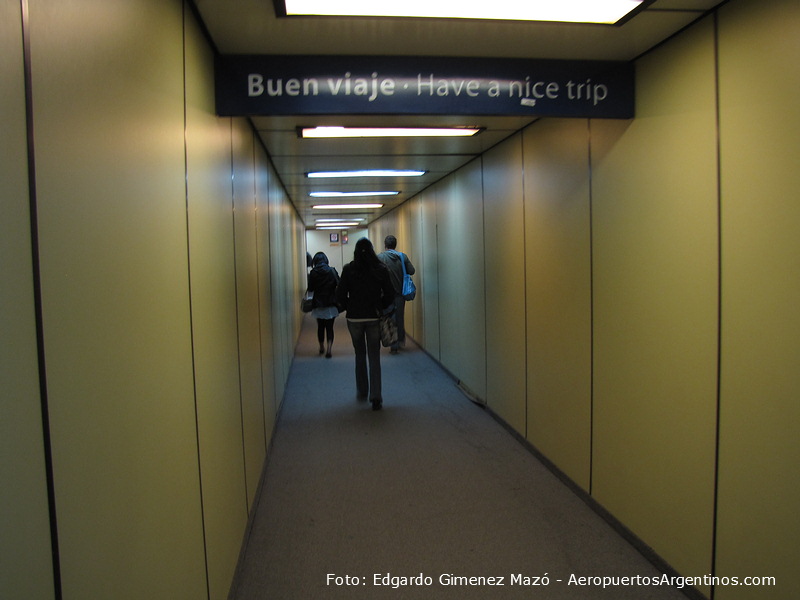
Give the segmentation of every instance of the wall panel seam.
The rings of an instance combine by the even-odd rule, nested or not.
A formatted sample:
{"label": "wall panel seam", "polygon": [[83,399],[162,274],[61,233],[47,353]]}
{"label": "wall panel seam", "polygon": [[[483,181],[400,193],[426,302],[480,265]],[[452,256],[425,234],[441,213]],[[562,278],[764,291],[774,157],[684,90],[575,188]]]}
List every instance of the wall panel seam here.
{"label": "wall panel seam", "polygon": [[[529,439],[529,403],[528,384],[529,380],[528,371],[528,337],[527,268],[523,268],[522,294],[523,300],[523,320],[524,342],[523,354],[524,366],[524,379],[523,383],[524,403],[524,435],[525,439]],[[524,138],[525,134],[523,129],[519,136],[520,143],[522,196],[521,200],[522,204],[522,250],[523,264],[527,263],[527,229],[526,198],[525,147]]]}
{"label": "wall panel seam", "polygon": [[195,434],[201,527],[203,538],[203,548],[205,575],[206,596],[210,599],[210,574],[208,554],[208,542],[205,516],[206,514],[203,487],[202,462],[197,383],[197,367],[194,331],[194,323],[192,283],[189,199],[188,131],[187,82],[187,69],[186,4],[185,0],[181,4],[182,67],[183,117],[184,189],[186,245],[187,290],[189,326],[189,338],[191,352],[192,374],[192,393],[194,405]]}
{"label": "wall panel seam", "polygon": [[[716,577],[717,541],[717,536],[719,501],[720,436],[721,392],[722,364],[722,287],[723,283],[722,262],[722,194],[721,150],[720,127],[721,123],[720,106],[719,42],[719,14],[717,10],[713,14],[713,45],[714,75],[716,148],[717,242],[717,344],[716,401],[714,453],[713,497],[711,535],[711,555],[710,559],[711,575]],[[716,588],[712,584],[710,592],[711,600],[715,597]]]}
{"label": "wall panel seam", "polygon": [[236,311],[237,366],[239,394],[239,407],[241,434],[242,458],[242,471],[245,483],[244,498],[245,510],[249,512],[247,486],[246,447],[245,436],[243,396],[243,386],[241,368],[242,363],[240,317],[239,312],[239,291],[238,280],[239,276],[237,264],[235,204],[235,189],[234,176],[235,178],[233,119],[229,117],[230,144],[231,204],[231,218],[233,253],[234,289],[234,295]]}
{"label": "wall panel seam", "polygon": [[484,331],[483,340],[484,346],[483,350],[484,374],[483,378],[484,382],[485,394],[484,403],[488,405],[490,392],[489,381],[489,346],[487,333],[489,325],[488,302],[488,296],[487,292],[488,284],[487,278],[488,274],[486,252],[486,239],[487,235],[486,226],[486,203],[485,180],[485,164],[482,155],[480,158],[481,190],[481,220],[482,238],[484,246],[482,250],[483,263],[482,267],[484,283],[483,284],[483,297]]}
{"label": "wall panel seam", "polygon": [[589,471],[588,492],[591,497],[593,490],[594,425],[594,384],[595,366],[594,355],[595,351],[594,334],[595,330],[594,321],[595,312],[594,308],[594,248],[593,191],[592,140],[592,124],[591,119],[587,119],[587,161],[589,224],[589,317],[590,321],[589,326],[589,414]]}
{"label": "wall panel seam", "polygon": [[63,597],[62,586],[57,513],[51,436],[44,326],[38,219],[38,204],[36,178],[35,139],[33,109],[33,92],[29,5],[28,0],[20,0],[22,37],[27,141],[27,159],[32,275],[37,344],[39,386],[46,480],[49,515],[54,599],[59,600]]}
{"label": "wall panel seam", "polygon": [[265,407],[264,364],[264,348],[262,315],[263,299],[261,296],[261,276],[259,248],[259,212],[258,189],[258,165],[256,151],[257,146],[254,142],[252,155],[253,171],[253,195],[255,211],[254,227],[255,243],[256,287],[256,292],[258,299],[258,320],[259,342],[259,366],[261,385],[261,400],[262,420],[265,438],[264,439],[264,447],[265,453],[267,448],[267,439]]}

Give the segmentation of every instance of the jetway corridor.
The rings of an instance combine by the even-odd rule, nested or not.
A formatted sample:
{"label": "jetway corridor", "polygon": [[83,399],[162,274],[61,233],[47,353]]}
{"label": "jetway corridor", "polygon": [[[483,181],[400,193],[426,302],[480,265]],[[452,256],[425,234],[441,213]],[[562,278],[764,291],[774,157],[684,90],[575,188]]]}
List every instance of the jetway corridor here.
{"label": "jetway corridor", "polygon": [[319,355],[315,321],[309,314],[304,320],[278,423],[231,594],[235,600],[262,598],[531,598],[596,598],[672,600],[687,597],[634,547],[483,408],[466,398],[450,375],[412,341],[396,356],[382,349],[383,410],[374,413],[368,403],[356,400],[353,351],[344,316],[337,317],[332,359]]}

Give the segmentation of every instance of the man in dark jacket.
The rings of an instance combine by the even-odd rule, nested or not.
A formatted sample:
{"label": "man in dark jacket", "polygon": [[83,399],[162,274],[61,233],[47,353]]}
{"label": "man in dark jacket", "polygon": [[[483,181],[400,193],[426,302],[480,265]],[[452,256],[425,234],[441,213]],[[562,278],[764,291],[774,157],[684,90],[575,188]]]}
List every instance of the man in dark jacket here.
{"label": "man in dark jacket", "polygon": [[402,297],[403,280],[403,264],[407,274],[411,275],[415,274],[415,269],[407,255],[396,250],[397,240],[394,235],[388,235],[384,242],[385,250],[377,256],[388,268],[392,285],[395,291],[395,318],[398,330],[398,342],[390,348],[392,354],[397,354],[399,347],[405,347],[404,309],[406,300]]}

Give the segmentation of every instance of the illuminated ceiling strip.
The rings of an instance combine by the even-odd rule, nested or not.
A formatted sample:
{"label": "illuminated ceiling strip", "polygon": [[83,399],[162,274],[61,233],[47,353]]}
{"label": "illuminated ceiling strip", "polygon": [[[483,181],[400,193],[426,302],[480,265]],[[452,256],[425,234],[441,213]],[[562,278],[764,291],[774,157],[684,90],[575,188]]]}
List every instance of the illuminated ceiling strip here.
{"label": "illuminated ceiling strip", "polygon": [[390,196],[398,195],[399,191],[364,191],[350,192],[328,191],[321,191],[319,192],[312,192],[308,195],[315,198],[329,197],[331,198],[354,197]]}
{"label": "illuminated ceiling strip", "polygon": [[375,203],[365,203],[361,204],[335,204],[315,205],[311,207],[314,209],[320,209],[343,210],[354,209],[358,210],[363,209],[378,209],[383,207],[383,204]]}
{"label": "illuminated ceiling strip", "polygon": [[334,223],[330,224],[316,225],[316,229],[338,229],[350,227],[354,227],[360,225],[356,222],[343,222],[339,223]]}
{"label": "illuminated ceiling strip", "polygon": [[341,218],[337,218],[333,219],[333,218],[317,219],[314,221],[318,224],[322,224],[339,223],[343,221],[354,222],[359,222],[365,220],[362,218],[352,217],[354,218],[347,218],[345,219]]}
{"label": "illuminated ceiling strip", "polygon": [[338,178],[361,177],[416,177],[424,175],[427,171],[417,170],[397,170],[384,169],[380,170],[364,170],[342,171],[323,171],[306,173],[306,177],[311,178]]}
{"label": "illuminated ceiling strip", "polygon": [[455,18],[536,21],[546,21],[615,24],[641,5],[643,0],[493,0],[489,2],[464,2],[460,0],[397,0],[391,1],[363,0],[285,0],[286,15],[353,16],[444,18]]}
{"label": "illuminated ceiling strip", "polygon": [[468,137],[481,132],[480,128],[453,127],[449,128],[370,128],[348,127],[327,127],[300,128],[300,136],[305,139],[310,138],[348,138],[371,137]]}

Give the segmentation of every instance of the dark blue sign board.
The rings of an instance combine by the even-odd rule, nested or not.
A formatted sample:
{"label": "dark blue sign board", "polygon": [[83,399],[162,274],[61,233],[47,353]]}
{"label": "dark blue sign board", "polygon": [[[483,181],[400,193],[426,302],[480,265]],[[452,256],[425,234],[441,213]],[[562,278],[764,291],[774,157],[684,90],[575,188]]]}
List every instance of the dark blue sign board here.
{"label": "dark blue sign board", "polygon": [[219,116],[355,114],[473,115],[508,115],[626,119],[634,117],[634,66],[630,62],[516,59],[383,56],[229,55],[217,57],[216,66],[216,108]]}

